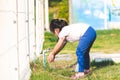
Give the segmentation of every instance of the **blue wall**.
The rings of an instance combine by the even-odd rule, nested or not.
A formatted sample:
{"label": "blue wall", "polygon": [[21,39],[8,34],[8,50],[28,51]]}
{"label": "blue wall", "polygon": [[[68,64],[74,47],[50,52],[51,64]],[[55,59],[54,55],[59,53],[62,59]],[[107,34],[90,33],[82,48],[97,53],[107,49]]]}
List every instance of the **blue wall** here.
{"label": "blue wall", "polygon": [[[71,21],[72,23],[83,22],[87,23],[94,27],[96,29],[103,29],[105,28],[104,24],[105,26],[105,20],[112,22],[113,20],[113,22],[118,21],[120,21],[120,5],[119,7],[120,2],[119,4],[120,1],[118,0],[117,1],[119,2],[116,2],[115,3],[116,0],[106,0],[107,1],[106,4],[106,9],[107,13],[105,13],[105,7],[104,3],[105,4],[104,2],[105,0],[71,0],[71,11],[72,9],[71,14],[72,14],[71,19],[72,17]],[[111,1],[115,1],[113,2]]]}

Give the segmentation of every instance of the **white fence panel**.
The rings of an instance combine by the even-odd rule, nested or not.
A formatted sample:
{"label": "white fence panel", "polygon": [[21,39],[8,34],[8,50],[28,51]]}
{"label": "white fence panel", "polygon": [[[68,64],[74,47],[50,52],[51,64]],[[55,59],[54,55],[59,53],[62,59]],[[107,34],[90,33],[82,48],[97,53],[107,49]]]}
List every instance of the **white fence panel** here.
{"label": "white fence panel", "polygon": [[44,38],[44,0],[36,0],[36,55],[39,56],[42,49]]}
{"label": "white fence panel", "polygon": [[29,21],[29,25],[28,23],[29,27],[29,37],[30,41],[29,39],[30,45],[29,44],[30,49],[30,59],[31,61],[36,58],[35,51],[35,30],[36,32],[35,28],[36,30],[35,25],[35,20],[34,16],[35,18],[34,11],[34,7],[35,9],[34,4],[34,0],[29,0],[29,6],[28,4],[29,10],[28,9],[29,14],[28,12],[29,16],[28,15],[29,19],[28,17]]}
{"label": "white fence panel", "polygon": [[0,0],[0,80],[18,80],[18,65],[17,50],[17,28],[15,22],[16,24],[16,0],[11,0],[13,1],[7,0]]}
{"label": "white fence panel", "polygon": [[[36,58],[42,50],[43,43],[44,39],[44,6],[43,1],[45,0],[37,0],[36,3],[38,5],[36,9],[38,13],[36,15],[36,27],[34,24],[34,0],[0,0],[0,80],[29,80],[30,74],[30,67],[29,63],[31,59],[32,60]],[[36,53],[36,56],[35,55],[34,53]],[[37,10],[38,9],[40,10]]]}
{"label": "white fence panel", "polygon": [[27,1],[25,0],[18,0],[18,22],[17,20],[18,24],[18,47],[19,49],[18,54],[19,58],[18,56],[19,60],[19,64],[18,69],[19,67],[19,72],[20,80],[25,80],[25,79],[30,73],[29,59],[29,55],[28,57],[29,54],[28,51],[29,53],[28,48],[28,43],[29,45],[28,40],[28,29],[27,31],[28,27],[27,25],[29,24],[25,21],[28,19],[27,16],[28,18],[27,13]]}

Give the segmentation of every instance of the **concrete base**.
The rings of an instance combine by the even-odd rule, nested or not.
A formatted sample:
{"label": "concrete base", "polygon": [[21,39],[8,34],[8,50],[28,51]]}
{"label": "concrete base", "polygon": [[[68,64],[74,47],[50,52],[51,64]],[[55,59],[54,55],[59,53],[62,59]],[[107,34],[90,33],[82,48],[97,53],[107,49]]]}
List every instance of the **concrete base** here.
{"label": "concrete base", "polygon": [[116,63],[120,63],[120,53],[107,54],[100,52],[98,53],[97,51],[96,53],[92,53],[90,54],[91,62],[93,60],[97,62],[99,62],[107,60],[112,61]]}

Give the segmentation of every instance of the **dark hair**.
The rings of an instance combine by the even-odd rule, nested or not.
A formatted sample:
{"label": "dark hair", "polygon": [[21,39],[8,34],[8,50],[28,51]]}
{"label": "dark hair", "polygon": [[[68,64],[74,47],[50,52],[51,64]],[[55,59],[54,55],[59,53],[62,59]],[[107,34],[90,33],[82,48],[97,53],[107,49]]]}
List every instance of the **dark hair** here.
{"label": "dark hair", "polygon": [[54,33],[54,29],[57,28],[61,29],[60,30],[60,32],[63,27],[68,25],[68,24],[65,20],[53,19],[52,21],[51,19],[50,27],[50,31]]}

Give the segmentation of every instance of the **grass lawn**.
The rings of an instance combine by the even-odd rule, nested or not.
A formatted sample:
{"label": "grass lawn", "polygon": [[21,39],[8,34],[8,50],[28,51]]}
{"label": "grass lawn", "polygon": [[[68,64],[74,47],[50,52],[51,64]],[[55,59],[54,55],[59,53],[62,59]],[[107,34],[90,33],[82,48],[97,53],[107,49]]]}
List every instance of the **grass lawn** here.
{"label": "grass lawn", "polygon": [[[120,52],[120,30],[98,30],[97,33],[97,37],[95,42],[91,50],[91,52],[102,52],[109,53]],[[46,32],[45,35],[45,40],[44,49],[49,48],[53,48],[54,46],[57,41],[57,39],[52,33]],[[63,49],[61,53],[75,53],[75,52],[77,45],[78,42],[73,42],[75,43],[67,43],[67,44],[64,49]]]}
{"label": "grass lawn", "polygon": [[[69,61],[56,61],[50,64],[49,65],[48,63],[46,68],[43,68],[42,60],[41,59],[43,58],[39,57],[38,59],[31,63],[31,67],[32,73],[30,80],[71,80],[69,77],[75,73],[73,71],[75,67],[68,68],[68,66],[69,66],[76,62],[75,54],[75,50],[78,42],[73,42],[75,43],[67,43],[67,44],[64,48],[60,53],[60,54],[69,53],[72,55],[73,59]],[[120,52],[120,34],[120,30],[101,30],[97,31],[97,38],[91,50],[91,52],[98,52],[113,53]],[[91,70],[93,70],[91,74],[87,75],[84,79],[85,80],[119,80],[120,78],[120,64],[116,64],[113,62],[108,61],[97,63],[96,64],[93,60],[91,63]],[[45,40],[44,47],[42,48],[46,49],[49,48],[53,49],[54,46],[57,40],[57,38],[52,34],[48,32],[45,32]]]}

